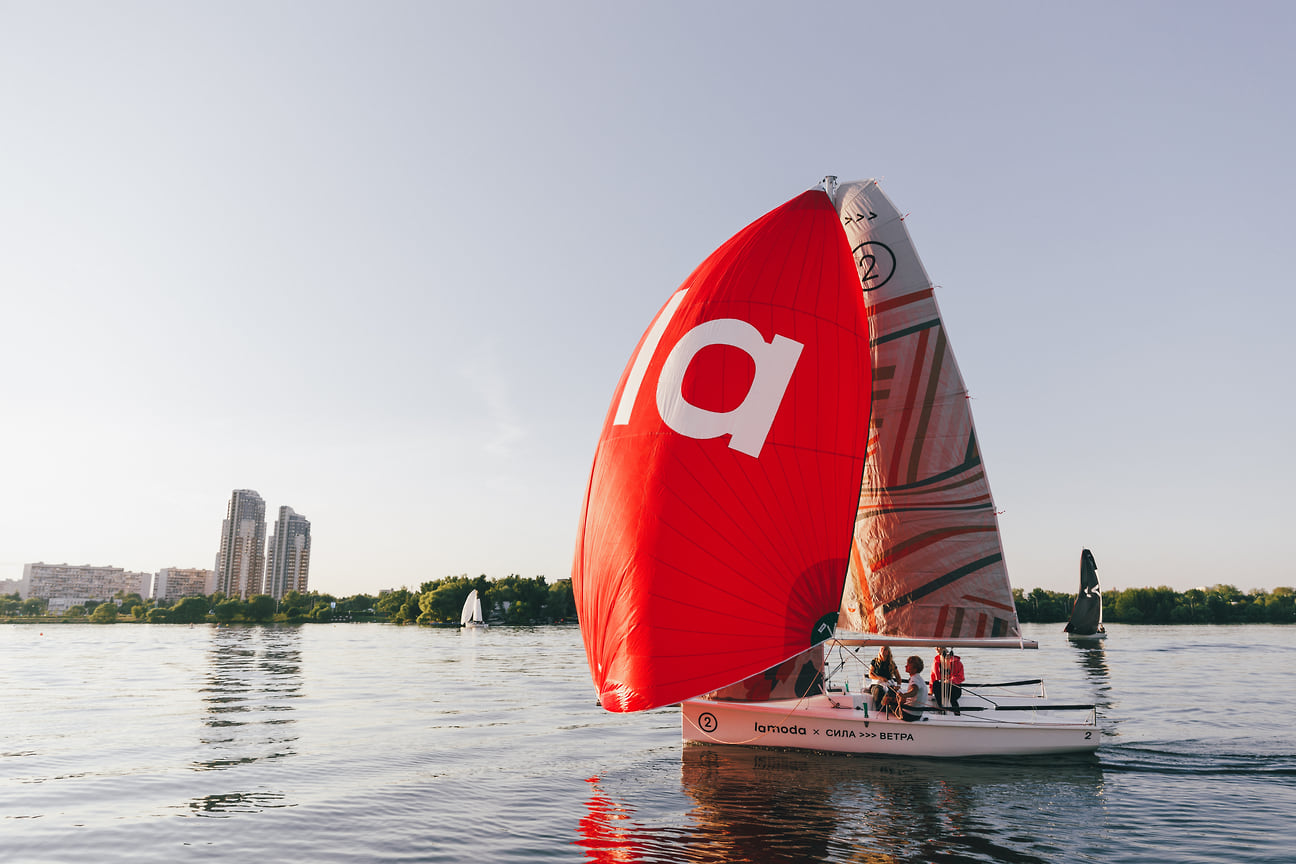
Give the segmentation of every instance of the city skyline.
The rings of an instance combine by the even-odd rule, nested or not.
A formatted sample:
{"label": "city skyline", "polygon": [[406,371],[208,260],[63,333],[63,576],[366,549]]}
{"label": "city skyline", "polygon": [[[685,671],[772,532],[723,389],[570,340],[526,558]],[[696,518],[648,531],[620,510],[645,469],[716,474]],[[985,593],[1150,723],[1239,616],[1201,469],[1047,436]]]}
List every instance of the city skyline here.
{"label": "city skyline", "polygon": [[266,543],[265,500],[253,489],[233,489],[227,506],[213,569],[169,566],[153,571],[132,571],[110,564],[48,564],[43,561],[24,564],[21,580],[0,580],[15,583],[26,597],[61,598],[55,606],[61,609],[92,599],[106,600],[120,590],[150,598],[174,599],[178,596],[221,593],[230,598],[246,599],[262,593],[280,599],[289,592],[309,593],[311,522],[288,505],[280,505],[268,549]]}

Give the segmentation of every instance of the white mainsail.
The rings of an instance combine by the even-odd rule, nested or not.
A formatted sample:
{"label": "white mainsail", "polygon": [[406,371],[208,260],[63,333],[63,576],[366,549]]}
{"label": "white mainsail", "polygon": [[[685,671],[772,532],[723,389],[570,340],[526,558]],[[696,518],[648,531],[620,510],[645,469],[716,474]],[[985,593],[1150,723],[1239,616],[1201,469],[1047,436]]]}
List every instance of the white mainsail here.
{"label": "white mainsail", "polygon": [[461,626],[467,626],[478,625],[484,623],[481,604],[477,590],[473,589],[466,599],[461,614]]}
{"label": "white mainsail", "polygon": [[868,456],[838,629],[905,637],[969,639],[1020,635],[993,502],[977,442],[965,386],[946,334],[931,284],[899,211],[872,180],[837,185],[830,179],[826,186],[840,215],[854,257],[868,311],[874,368],[873,403]]}

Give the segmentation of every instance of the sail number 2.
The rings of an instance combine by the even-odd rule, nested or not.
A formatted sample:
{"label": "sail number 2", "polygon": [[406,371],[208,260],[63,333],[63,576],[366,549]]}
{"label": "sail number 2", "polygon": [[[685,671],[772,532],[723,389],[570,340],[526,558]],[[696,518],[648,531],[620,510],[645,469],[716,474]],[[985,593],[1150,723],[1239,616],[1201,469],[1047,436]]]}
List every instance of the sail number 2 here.
{"label": "sail number 2", "polygon": [[[741,319],[723,318],[700,323],[682,335],[671,348],[662,367],[656,390],[656,407],[663,422],[676,433],[694,439],[710,439],[730,434],[729,448],[758,458],[803,349],[804,344],[777,334],[768,344],[755,327]],[[700,350],[713,345],[727,345],[743,351],[753,360],[755,370],[748,392],[741,404],[729,411],[716,412],[688,403],[682,392],[684,378],[690,363]],[[628,424],[650,362],[657,352],[664,333],[689,290],[683,288],[671,297],[650,329],[634,360],[614,416],[613,425]]]}

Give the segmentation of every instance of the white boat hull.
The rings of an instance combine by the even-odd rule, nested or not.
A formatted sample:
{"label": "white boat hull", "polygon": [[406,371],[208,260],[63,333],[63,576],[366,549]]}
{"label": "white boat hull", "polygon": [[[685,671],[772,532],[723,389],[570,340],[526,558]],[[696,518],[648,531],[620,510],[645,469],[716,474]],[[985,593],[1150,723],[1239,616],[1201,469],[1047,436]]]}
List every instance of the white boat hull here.
{"label": "white boat hull", "polygon": [[1093,752],[1099,745],[1100,733],[1093,710],[1050,710],[1039,697],[995,696],[994,703],[965,692],[960,715],[927,711],[921,721],[910,722],[869,711],[867,694],[834,693],[798,699],[746,702],[694,699],[682,701],[682,733],[685,742],[709,743],[850,753],[934,757],[1008,756]]}

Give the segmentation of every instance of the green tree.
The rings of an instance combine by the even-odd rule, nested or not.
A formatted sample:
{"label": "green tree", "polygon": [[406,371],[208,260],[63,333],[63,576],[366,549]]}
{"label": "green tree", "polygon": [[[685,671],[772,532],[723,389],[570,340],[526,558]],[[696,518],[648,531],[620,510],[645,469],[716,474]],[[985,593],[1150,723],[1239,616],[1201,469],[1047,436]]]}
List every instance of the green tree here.
{"label": "green tree", "polygon": [[168,609],[156,607],[148,610],[146,617],[147,623],[154,624],[166,623],[168,619]]}
{"label": "green tree", "polygon": [[1291,588],[1279,587],[1265,597],[1263,603],[1265,620],[1271,623],[1296,623],[1296,597]]}
{"label": "green tree", "polygon": [[188,597],[177,602],[167,619],[176,623],[201,623],[205,621],[208,612],[209,602],[206,598],[198,597]]}
{"label": "green tree", "polygon": [[118,602],[120,615],[125,615],[132,614],[135,607],[140,606],[144,606],[145,602],[139,593],[133,592],[128,593],[124,591],[119,590],[114,596]]}
{"label": "green tree", "polygon": [[545,612],[546,617],[551,621],[576,620],[576,611],[572,581],[568,578],[560,580],[549,586]]}
{"label": "green tree", "polygon": [[[380,596],[375,605],[376,612],[394,623],[404,623],[414,618],[403,619],[403,611],[409,602],[412,595],[406,587],[390,591]],[[417,610],[417,599],[413,607]],[[416,612],[414,617],[418,617]]]}
{"label": "green tree", "polygon": [[80,604],[71,606],[64,614],[64,617],[68,618],[77,619],[86,617],[87,613],[85,606]]}
{"label": "green tree", "polygon": [[492,584],[490,594],[494,608],[501,610],[505,623],[517,625],[532,624],[545,619],[545,613],[549,597],[549,593],[545,578],[540,576],[529,579],[514,574],[510,575]]}
{"label": "green tree", "polygon": [[243,601],[236,599],[227,599],[216,604],[212,610],[213,617],[221,624],[229,624],[245,614],[246,605]]}
{"label": "green tree", "polygon": [[114,603],[109,601],[99,604],[89,616],[89,620],[93,623],[102,624],[110,624],[116,622],[118,614],[118,606]]}
{"label": "green tree", "polygon": [[1114,597],[1110,597],[1107,606],[1107,617],[1111,620],[1124,623],[1139,624],[1144,623],[1144,605],[1138,593],[1147,589],[1127,589],[1116,593]]}
{"label": "green tree", "polygon": [[394,623],[402,624],[407,623],[414,623],[417,619],[420,613],[417,595],[410,594],[404,605],[403,604],[393,617]]}
{"label": "green tree", "polygon": [[295,616],[299,618],[309,611],[313,605],[309,597],[295,590],[286,593],[279,602],[279,610],[291,619]]}
{"label": "green tree", "polygon": [[1207,612],[1206,593],[1199,589],[1194,588],[1183,593],[1179,607],[1187,609],[1187,615],[1183,618],[1183,623],[1201,623],[1205,621]]}
{"label": "green tree", "polygon": [[22,603],[21,597],[16,591],[13,594],[0,596],[0,615],[7,616],[14,616],[20,614]]}
{"label": "green tree", "polygon": [[353,615],[367,613],[374,609],[376,600],[373,596],[361,593],[350,598],[344,604],[347,611]]}
{"label": "green tree", "polygon": [[276,613],[276,601],[271,595],[259,594],[252,597],[247,601],[245,613],[249,620],[260,623],[270,621]]}

